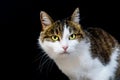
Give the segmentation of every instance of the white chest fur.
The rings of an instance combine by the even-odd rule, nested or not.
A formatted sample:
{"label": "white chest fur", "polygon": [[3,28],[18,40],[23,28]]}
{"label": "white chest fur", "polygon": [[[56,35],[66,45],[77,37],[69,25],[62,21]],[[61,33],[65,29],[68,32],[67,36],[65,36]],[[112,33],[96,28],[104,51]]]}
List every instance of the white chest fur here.
{"label": "white chest fur", "polygon": [[57,59],[59,60],[55,60],[55,61],[59,68],[64,73],[71,79],[69,80],[108,80],[111,78],[109,77],[114,77],[115,68],[117,67],[117,63],[116,61],[118,54],[118,49],[114,49],[116,50],[114,51],[112,57],[111,55],[111,60],[109,64],[105,66],[103,65],[102,64],[99,60],[98,58],[94,59],[92,59],[91,54],[90,56],[89,50],[84,50],[86,51],[81,50],[81,52],[84,52],[84,54],[82,53],[78,56],[69,56],[64,59],[61,60]]}

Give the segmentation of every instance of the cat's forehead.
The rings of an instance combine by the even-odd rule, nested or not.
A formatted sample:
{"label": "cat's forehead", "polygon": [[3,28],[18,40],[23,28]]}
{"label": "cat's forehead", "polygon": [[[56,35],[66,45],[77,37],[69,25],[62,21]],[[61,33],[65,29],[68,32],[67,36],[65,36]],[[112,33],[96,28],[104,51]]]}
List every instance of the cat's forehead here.
{"label": "cat's forehead", "polygon": [[75,23],[71,21],[64,19],[66,20],[57,20],[52,26],[53,29],[59,28],[60,30],[61,31],[62,31],[67,28],[67,30],[68,28],[71,34],[72,31],[76,31],[80,30],[80,24]]}
{"label": "cat's forehead", "polygon": [[52,35],[58,35],[62,37],[64,33],[65,29],[68,29],[66,31],[70,32],[69,33],[69,34],[76,33],[74,34],[78,34],[82,31],[81,30],[80,24],[75,23],[69,20],[63,19],[65,20],[58,20],[53,23],[45,32],[45,35],[51,36]]}

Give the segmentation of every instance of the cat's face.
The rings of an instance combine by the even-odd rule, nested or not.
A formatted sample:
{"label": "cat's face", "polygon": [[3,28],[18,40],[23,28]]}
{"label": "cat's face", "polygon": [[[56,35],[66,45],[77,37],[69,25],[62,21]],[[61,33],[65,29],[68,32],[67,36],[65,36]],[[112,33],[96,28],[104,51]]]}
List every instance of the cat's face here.
{"label": "cat's face", "polygon": [[40,34],[39,43],[40,41],[41,46],[44,50],[50,57],[54,59],[59,57],[63,57],[71,55],[75,55],[71,53],[73,53],[77,51],[79,49],[77,49],[81,40],[83,39],[84,35],[84,34],[79,23],[79,9],[77,8],[74,12],[69,20],[65,20],[61,21],[59,20],[54,22],[47,13],[46,13],[42,11],[40,14],[40,18],[42,25],[42,30]]}

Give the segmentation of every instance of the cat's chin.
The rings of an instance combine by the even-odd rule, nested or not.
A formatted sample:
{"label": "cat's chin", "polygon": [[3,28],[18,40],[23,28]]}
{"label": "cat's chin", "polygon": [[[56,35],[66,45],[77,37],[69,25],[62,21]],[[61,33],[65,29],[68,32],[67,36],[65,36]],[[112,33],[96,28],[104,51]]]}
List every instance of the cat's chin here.
{"label": "cat's chin", "polygon": [[70,53],[68,52],[62,52],[64,53],[60,53],[58,56],[60,57],[61,55],[62,58],[70,56]]}
{"label": "cat's chin", "polygon": [[71,53],[65,52],[61,53],[59,54],[61,55],[69,55]]}

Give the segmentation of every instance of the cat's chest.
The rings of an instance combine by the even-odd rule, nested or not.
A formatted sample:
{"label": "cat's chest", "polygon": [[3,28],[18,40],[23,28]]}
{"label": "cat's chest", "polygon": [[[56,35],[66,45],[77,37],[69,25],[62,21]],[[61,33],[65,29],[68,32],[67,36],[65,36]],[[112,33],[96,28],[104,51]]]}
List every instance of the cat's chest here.
{"label": "cat's chest", "polygon": [[72,78],[76,80],[77,80],[77,79],[79,76],[80,66],[79,62],[79,58],[77,56],[76,58],[68,59],[70,58],[66,59],[65,59],[61,61],[56,61],[56,63],[61,71],[68,76],[69,76],[69,79],[71,77]]}
{"label": "cat's chest", "polygon": [[61,68],[62,72],[71,77],[75,80],[79,79],[80,77],[89,76],[87,77],[91,76],[91,73],[94,74],[98,73],[103,67],[103,65],[98,61],[100,60],[95,59],[93,62],[93,60],[90,56],[89,58],[86,54],[86,57],[82,56],[79,56],[74,58],[66,59],[63,61],[61,61],[57,62],[57,64],[60,70]]}

